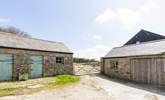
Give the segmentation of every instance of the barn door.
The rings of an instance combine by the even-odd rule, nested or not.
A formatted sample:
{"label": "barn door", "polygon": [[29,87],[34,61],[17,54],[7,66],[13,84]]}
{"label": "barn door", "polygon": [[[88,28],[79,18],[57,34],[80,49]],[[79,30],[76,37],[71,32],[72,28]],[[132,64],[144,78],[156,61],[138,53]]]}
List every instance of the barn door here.
{"label": "barn door", "polygon": [[41,56],[33,56],[31,57],[32,61],[31,68],[32,68],[31,75],[32,78],[42,77],[43,65],[43,57]]}
{"label": "barn door", "polygon": [[150,79],[150,82],[148,83],[154,84],[158,84],[158,74],[157,70],[159,66],[159,65],[161,62],[162,61],[157,58],[154,58],[150,60],[152,61],[149,63],[151,63],[150,66],[150,77],[149,75]]}
{"label": "barn door", "polygon": [[165,59],[163,58],[161,59],[157,59],[157,64],[156,62],[157,66],[156,68],[158,69],[156,69],[157,71],[157,83],[160,85],[165,85]]}
{"label": "barn door", "polygon": [[165,85],[165,59],[163,59],[163,63],[162,72],[162,84]]}
{"label": "barn door", "polygon": [[12,80],[12,55],[10,54],[0,54],[0,81]]}
{"label": "barn door", "polygon": [[139,82],[148,83],[160,85],[163,85],[161,84],[165,85],[165,59],[163,58],[151,58],[153,59],[147,58],[142,58],[138,59],[132,59],[131,62],[131,74],[132,80]]}
{"label": "barn door", "polygon": [[136,81],[137,82],[148,83],[150,80],[150,76],[149,78],[150,74],[150,67],[151,63],[150,65],[151,59],[132,59],[131,62],[131,76],[132,80]]}

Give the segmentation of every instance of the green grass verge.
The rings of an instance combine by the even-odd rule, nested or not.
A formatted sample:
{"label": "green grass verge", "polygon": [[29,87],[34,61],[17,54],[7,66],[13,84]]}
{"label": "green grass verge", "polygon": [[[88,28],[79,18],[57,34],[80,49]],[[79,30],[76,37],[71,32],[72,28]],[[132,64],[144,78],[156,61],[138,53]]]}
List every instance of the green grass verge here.
{"label": "green grass verge", "polygon": [[[41,87],[37,88],[33,88],[21,87],[15,88],[11,87],[13,88],[7,87],[9,88],[0,89],[0,96],[16,95],[27,94],[38,92],[43,90],[47,90],[54,89],[60,87],[64,87],[64,86],[79,82],[80,78],[78,76],[68,75],[59,75],[55,77],[51,77],[52,80],[54,80],[53,82],[45,84]],[[10,82],[9,83],[12,87],[12,83]],[[13,81],[13,85],[15,84]],[[6,83],[5,83],[6,85],[8,84]],[[31,79],[34,80],[36,79]]]}
{"label": "green grass verge", "polygon": [[60,75],[56,77],[55,78],[55,82],[51,83],[46,86],[51,87],[59,87],[73,83],[74,83],[80,80],[81,79],[77,76],[65,75]]}

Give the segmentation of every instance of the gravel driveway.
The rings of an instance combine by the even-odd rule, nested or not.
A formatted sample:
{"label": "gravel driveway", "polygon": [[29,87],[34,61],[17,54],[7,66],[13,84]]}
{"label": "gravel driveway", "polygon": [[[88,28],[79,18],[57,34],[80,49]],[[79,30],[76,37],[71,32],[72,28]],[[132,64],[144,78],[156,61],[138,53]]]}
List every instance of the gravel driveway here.
{"label": "gravel driveway", "polygon": [[111,79],[101,75],[97,75],[91,76],[87,75],[81,77],[81,82],[78,84],[70,86],[65,87],[65,88],[48,91],[44,91],[37,93],[29,95],[10,96],[5,97],[1,97],[0,100],[165,100],[165,92],[161,92],[160,90],[153,86],[141,85],[139,85],[127,82],[122,82],[117,80]]}

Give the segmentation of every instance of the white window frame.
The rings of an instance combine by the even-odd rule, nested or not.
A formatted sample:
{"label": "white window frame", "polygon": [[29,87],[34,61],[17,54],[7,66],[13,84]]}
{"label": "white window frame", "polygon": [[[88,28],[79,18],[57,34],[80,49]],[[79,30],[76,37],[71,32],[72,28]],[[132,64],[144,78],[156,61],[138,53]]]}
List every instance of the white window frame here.
{"label": "white window frame", "polygon": [[56,64],[64,64],[65,60],[64,62],[64,57],[56,57]]}
{"label": "white window frame", "polygon": [[119,62],[117,60],[113,60],[109,63],[111,63],[111,69],[113,69],[118,70]]}

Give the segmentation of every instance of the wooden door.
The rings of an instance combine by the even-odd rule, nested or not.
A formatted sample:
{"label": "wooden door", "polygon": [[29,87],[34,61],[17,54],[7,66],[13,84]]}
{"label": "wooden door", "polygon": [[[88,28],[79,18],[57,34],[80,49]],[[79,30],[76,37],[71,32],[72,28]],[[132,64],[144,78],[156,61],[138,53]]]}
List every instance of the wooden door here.
{"label": "wooden door", "polygon": [[131,62],[131,76],[132,80],[133,80],[137,82],[148,83],[149,79],[148,75],[151,73],[149,73],[150,67],[150,59],[132,59]]}
{"label": "wooden door", "polygon": [[31,75],[32,78],[42,77],[43,67],[43,57],[41,56],[33,56],[31,57],[32,61],[31,68],[32,68]]}
{"label": "wooden door", "polygon": [[[157,84],[161,85],[165,85],[165,59],[164,58],[160,58],[156,60],[156,68],[157,80]],[[153,74],[154,74],[154,73],[153,72]]]}
{"label": "wooden door", "polygon": [[165,86],[165,58],[140,58],[136,59],[131,59],[131,76],[132,80],[136,81],[137,82],[147,83],[152,84],[162,85],[163,83]]}
{"label": "wooden door", "polygon": [[12,80],[12,55],[10,54],[0,54],[0,72],[1,70],[0,75],[0,81]]}

